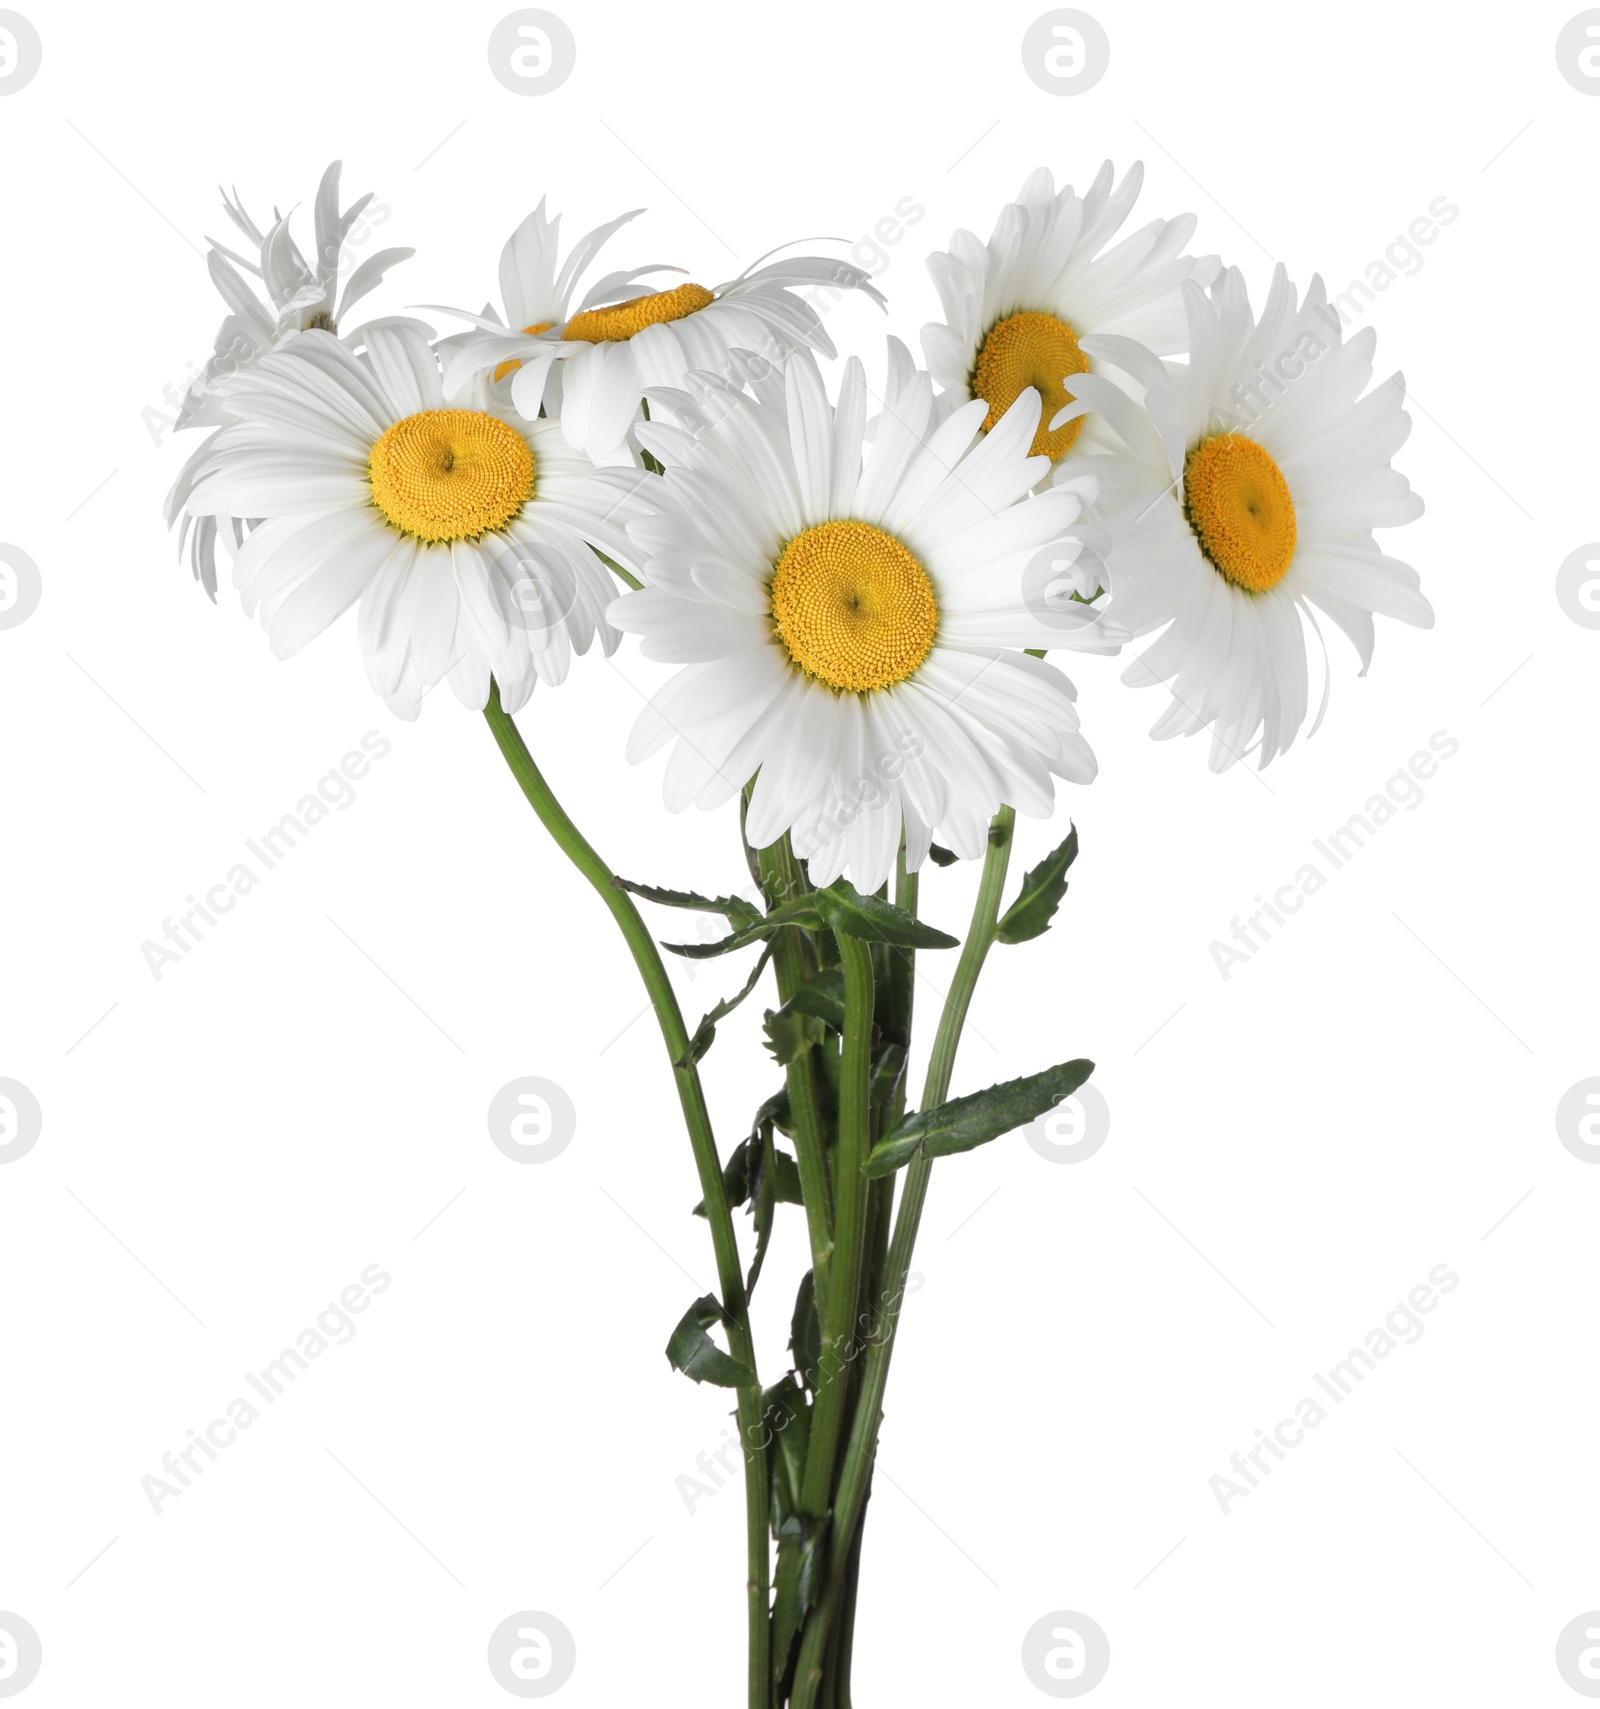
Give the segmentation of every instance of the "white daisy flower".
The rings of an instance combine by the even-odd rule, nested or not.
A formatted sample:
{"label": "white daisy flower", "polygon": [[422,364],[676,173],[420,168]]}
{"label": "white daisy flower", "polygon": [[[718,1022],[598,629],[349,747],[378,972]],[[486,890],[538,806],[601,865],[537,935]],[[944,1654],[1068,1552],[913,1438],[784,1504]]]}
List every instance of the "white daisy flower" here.
{"label": "white daisy flower", "polygon": [[1004,802],[1038,817],[1052,809],[1052,775],[1087,784],[1097,766],[1079,730],[1073,685],[1053,666],[1019,649],[1068,645],[1109,653],[1116,640],[1099,611],[1084,605],[1037,615],[1023,595],[1024,570],[1046,544],[1064,540],[1095,488],[1091,477],[1030,497],[1047,464],[1028,455],[1039,417],[1038,394],[1027,390],[985,439],[978,436],[986,405],[974,401],[939,422],[930,378],[892,338],[883,410],[864,459],[867,389],[860,361],[846,363],[837,405],[828,402],[814,357],[799,350],[783,369],[737,352],[737,379],[696,373],[687,392],[650,390],[651,418],[637,434],[666,472],[631,476],[637,510],[628,527],[643,558],[644,589],[623,595],[610,610],[617,627],[639,635],[645,657],[684,665],[640,716],[627,749],[633,762],[674,743],[664,782],[668,808],[719,806],[756,776],[746,824],[752,845],[767,845],[788,831],[819,885],[846,870],[864,892],[886,882],[904,834],[908,867],[920,867],[935,832],[964,858],[981,856],[990,819]]}
{"label": "white daisy flower", "polygon": [[[473,322],[476,329],[439,342],[448,384],[459,384],[487,368],[497,383],[510,377],[512,402],[529,421],[537,418],[543,404],[551,415],[560,413],[559,372],[552,374],[552,365],[563,354],[561,334],[570,317],[570,301],[579,281],[610,237],[645,210],[632,210],[591,231],[576,243],[563,264],[559,250],[560,216],[547,217],[544,200],[516,229],[503,248],[498,271],[504,317],[489,304],[481,316],[435,304],[439,311]],[[579,306],[580,314],[637,294],[639,278],[651,273],[681,270],[658,264],[605,275],[589,289]]]}
{"label": "white daisy flower", "polygon": [[1374,648],[1374,613],[1430,628],[1434,617],[1415,570],[1378,550],[1371,530],[1402,525],[1422,515],[1423,503],[1389,462],[1411,429],[1400,373],[1368,393],[1376,333],[1367,327],[1346,342],[1318,277],[1301,303],[1280,265],[1257,323],[1238,269],[1229,269],[1208,296],[1193,284],[1183,287],[1191,350],[1187,365],[1165,364],[1132,340],[1103,336],[1091,341],[1094,360],[1118,366],[1145,394],[1143,407],[1098,373],[1077,378],[1078,401],[1058,416],[1097,410],[1116,433],[1116,449],[1072,460],[1101,479],[1100,508],[1110,540],[1111,613],[1133,634],[1165,630],[1123,675],[1134,686],[1169,683],[1174,700],[1150,732],[1160,738],[1212,728],[1211,769],[1225,770],[1258,740],[1261,766],[1288,748],[1308,713],[1308,663],[1301,617],[1320,609],[1351,637],[1366,670]]}
{"label": "white daisy flower", "polygon": [[1110,333],[1134,338],[1164,356],[1185,348],[1180,286],[1191,277],[1208,285],[1221,267],[1216,256],[1195,258],[1183,253],[1197,222],[1192,214],[1152,222],[1110,249],[1105,248],[1131,213],[1142,183],[1143,163],[1136,163],[1114,190],[1112,162],[1106,162],[1083,198],[1069,186],[1056,193],[1052,174],[1042,167],[1027,179],[1016,202],[1003,207],[987,246],[966,229],[954,232],[949,252],[935,252],[926,262],[945,311],[945,323],[925,326],[921,336],[929,370],[951,404],[981,397],[989,406],[984,428],[992,428],[1025,388],[1038,389],[1045,405],[1032,450],[1059,466],[1077,441],[1085,423],[1081,414],[1055,427],[1051,421],[1073,399],[1067,383],[1094,366],[1082,342],[1087,335]]}
{"label": "white daisy flower", "polygon": [[[685,271],[656,264],[606,276],[590,290],[578,312],[568,317],[565,306],[586,247],[635,216],[631,213],[588,235],[550,289],[541,283],[555,268],[555,227],[524,223],[502,257],[501,276],[511,322],[528,313],[522,334],[509,334],[480,318],[481,337],[462,341],[447,370],[452,383],[477,368],[491,368],[498,378],[520,364],[512,379],[513,397],[522,414],[536,416],[541,401],[559,411],[568,439],[602,465],[639,463],[636,434],[644,392],[653,386],[680,388],[691,370],[726,370],[730,349],[748,348],[780,362],[791,349],[807,348],[831,357],[837,353],[815,309],[793,290],[806,286],[859,290],[883,307],[884,299],[861,268],[820,257],[798,257],[748,271],[712,289],[691,282],[660,292],[637,282],[645,273]],[[514,307],[508,278],[514,275],[520,295]]]}
{"label": "white daisy flower", "polygon": [[[224,209],[255,251],[253,260],[209,238],[208,271],[229,310],[216,335],[213,354],[187,390],[173,429],[224,425],[227,419],[217,394],[217,384],[300,332],[318,328],[332,332],[351,307],[379,284],[388,269],[416,253],[410,248],[388,248],[374,253],[353,270],[339,299],[338,289],[347,238],[373,198],[370,191],[341,212],[339,206],[340,161],[330,163],[320,182],[314,205],[315,266],[308,264],[290,233],[290,217],[275,210],[272,224],[264,231],[250,218],[237,194],[223,196]],[[169,527],[181,517],[180,557],[187,555],[194,574],[214,601],[217,587],[216,546],[219,534],[233,550],[243,541],[245,522],[227,517],[191,518],[185,511],[196,473],[210,452],[209,438],[188,460],[166,498],[165,517]],[[260,291],[242,275],[260,281]],[[350,336],[358,342],[363,328]]]}
{"label": "white daisy flower", "polygon": [[234,580],[248,613],[258,612],[278,658],[290,657],[359,600],[358,634],[371,683],[400,717],[415,718],[423,695],[445,676],[465,706],[483,708],[494,676],[508,712],[525,704],[537,680],[562,682],[573,652],[585,653],[597,633],[607,654],[621,639],[604,616],[615,587],[590,545],[626,562],[634,558],[613,497],[553,421],[528,422],[492,396],[485,376],[459,391],[445,389],[436,352],[415,328],[374,326],[360,355],[324,331],[304,333],[217,386],[232,423],[215,435],[187,502],[190,514],[258,517],[234,558]]}

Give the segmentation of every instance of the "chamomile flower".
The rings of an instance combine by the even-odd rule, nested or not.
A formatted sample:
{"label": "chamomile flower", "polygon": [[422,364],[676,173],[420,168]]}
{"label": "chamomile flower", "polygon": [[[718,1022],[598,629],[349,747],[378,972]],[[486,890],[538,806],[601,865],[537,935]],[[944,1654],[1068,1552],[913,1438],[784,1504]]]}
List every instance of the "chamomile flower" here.
{"label": "chamomile flower", "polygon": [[447,392],[435,351],[413,326],[374,326],[359,355],[323,330],[304,333],[216,386],[231,423],[216,434],[187,501],[190,514],[256,517],[234,559],[234,580],[249,614],[258,613],[277,657],[289,657],[358,603],[357,630],[371,684],[401,717],[415,718],[423,695],[445,677],[463,704],[481,710],[494,677],[509,712],[525,704],[537,680],[557,684],[597,635],[608,654],[620,638],[604,617],[614,586],[591,545],[626,563],[633,557],[614,499],[553,420],[528,422],[491,395],[486,376]]}
{"label": "chamomile flower", "polygon": [[[307,262],[290,234],[290,216],[275,212],[273,221],[264,232],[246,211],[237,194],[223,196],[224,210],[254,251],[254,260],[211,239],[206,266],[229,311],[216,334],[213,354],[191,384],[179,409],[173,429],[222,425],[228,420],[218,397],[217,384],[300,332],[317,328],[333,332],[350,309],[380,283],[388,269],[415,254],[411,248],[386,248],[368,256],[349,276],[341,298],[337,295],[346,244],[373,197],[370,191],[341,212],[339,205],[340,161],[329,164],[318,187],[313,212],[315,266]],[[196,472],[209,455],[209,439],[188,460],[167,496],[165,517],[169,527],[181,517],[180,556],[187,554],[194,574],[214,601],[217,587],[216,546],[219,534],[233,550],[243,541],[245,523],[229,517],[191,518],[185,510]]]}
{"label": "chamomile flower", "polygon": [[1142,406],[1098,373],[1075,379],[1078,401],[1062,413],[1097,410],[1114,431],[1113,449],[1072,461],[1101,480],[1100,509],[1109,538],[1110,614],[1135,635],[1163,631],[1123,674],[1132,686],[1169,685],[1173,699],[1150,733],[1159,738],[1212,729],[1210,765],[1223,771],[1256,744],[1262,767],[1290,745],[1308,713],[1308,663],[1302,620],[1321,610],[1350,637],[1366,670],[1373,654],[1375,613],[1427,629],[1434,619],[1415,570],[1379,550],[1371,531],[1414,521],[1424,505],[1390,461],[1410,433],[1400,373],[1369,391],[1376,334],[1368,327],[1346,342],[1318,277],[1302,302],[1279,265],[1259,321],[1252,314],[1241,274],[1230,268],[1208,294],[1185,284],[1190,355],[1186,365],[1165,364],[1133,341],[1109,336],[1091,341],[1095,361],[1118,365],[1145,397]]}
{"label": "chamomile flower", "polygon": [[1183,350],[1184,325],[1180,287],[1190,277],[1208,284],[1220,268],[1216,256],[1194,258],[1183,252],[1197,224],[1192,214],[1154,221],[1107,249],[1131,212],[1142,184],[1143,164],[1137,162],[1114,189],[1112,165],[1108,160],[1082,198],[1069,185],[1056,193],[1052,174],[1042,167],[1027,179],[1016,201],[1003,208],[987,245],[966,229],[954,233],[949,251],[932,254],[927,263],[945,313],[945,321],[924,326],[922,340],[929,371],[951,404],[981,397],[989,407],[983,426],[992,429],[1023,390],[1033,386],[1043,397],[1043,412],[1032,449],[1060,467],[1086,425],[1082,414],[1054,427],[1052,421],[1073,396],[1071,381],[1095,367],[1082,343],[1086,336],[1108,333],[1132,337],[1163,356]]}
{"label": "chamomile flower", "polygon": [[[441,311],[473,322],[474,330],[440,341],[447,384],[459,385],[487,367],[496,383],[509,378],[512,403],[526,419],[537,419],[542,404],[554,415],[560,412],[559,373],[551,374],[557,358],[571,353],[562,348],[562,332],[569,320],[572,293],[611,235],[644,211],[632,210],[587,233],[574,246],[563,263],[559,247],[560,216],[547,217],[543,197],[536,209],[517,227],[505,244],[498,267],[504,319],[490,306],[481,317],[445,307]],[[645,274],[679,270],[653,265],[605,275],[591,286],[579,305],[579,315],[635,295]]]}
{"label": "chamomile flower", "polygon": [[738,352],[733,375],[691,374],[687,391],[650,390],[651,419],[636,432],[666,473],[631,476],[637,512],[629,521],[646,585],[612,605],[612,621],[640,637],[644,657],[682,665],[639,718],[627,751],[634,762],[671,744],[664,789],[669,808],[721,805],[755,777],[745,828],[755,846],[789,833],[818,884],[848,871],[864,892],[885,882],[904,836],[908,867],[919,867],[935,833],[964,858],[982,855],[989,821],[1002,803],[1041,817],[1052,809],[1053,776],[1087,784],[1097,768],[1079,728],[1073,685],[1057,668],[1020,650],[1051,645],[1114,652],[1116,638],[1096,608],[1041,611],[1024,596],[1024,572],[1043,547],[1066,540],[1095,487],[1091,477],[1030,497],[1048,463],[1027,453],[1039,422],[1039,396],[1029,389],[983,438],[984,403],[971,402],[939,421],[930,379],[891,338],[883,409],[864,455],[868,394],[860,361],[845,364],[837,405],[828,401],[814,357],[797,350],[783,369]]}
{"label": "chamomile flower", "polygon": [[[506,259],[501,260],[509,317],[529,313],[523,334],[511,336],[480,320],[481,337],[463,341],[448,369],[452,382],[478,367],[502,376],[520,363],[512,378],[513,397],[523,414],[533,416],[550,389],[557,386],[556,402],[568,439],[601,465],[637,464],[643,393],[652,386],[681,387],[690,371],[726,369],[730,349],[745,347],[781,360],[792,347],[837,354],[817,312],[796,289],[859,290],[881,306],[885,301],[862,268],[820,257],[797,257],[752,269],[712,289],[692,282],[659,291],[637,282],[644,273],[684,270],[656,265],[608,276],[594,286],[570,319],[560,290],[541,293],[529,283],[554,267],[554,226],[537,235],[525,221],[526,242],[513,269],[524,293],[513,308]],[[585,245],[634,217],[630,213],[586,238],[559,277],[569,291],[577,274],[569,271]]]}

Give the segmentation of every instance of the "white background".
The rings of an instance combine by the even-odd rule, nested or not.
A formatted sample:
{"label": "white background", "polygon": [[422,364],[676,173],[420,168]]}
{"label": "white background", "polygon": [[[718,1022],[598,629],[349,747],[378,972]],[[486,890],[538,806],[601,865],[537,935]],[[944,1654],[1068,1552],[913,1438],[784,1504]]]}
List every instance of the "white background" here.
{"label": "white background", "polygon": [[[612,263],[673,261],[710,286],[795,236],[859,237],[910,196],[926,215],[874,264],[908,343],[936,309],[921,257],[962,224],[982,234],[1036,164],[1084,186],[1104,157],[1147,162],[1140,219],[1187,210],[1260,296],[1276,258],[1341,290],[1441,195],[1461,214],[1375,304],[1380,373],[1403,367],[1417,405],[1402,465],[1429,509],[1388,547],[1418,566],[1439,618],[1432,634],[1383,623],[1369,679],[1336,634],[1325,728],[1265,774],[1209,775],[1202,743],[1148,742],[1159,699],[1122,688],[1110,661],[1073,663],[1101,779],[1020,833],[1019,869],[1077,821],[1084,849],[1057,930],[992,958],[956,1072],[956,1091],[1084,1053],[1112,1110],[1111,1138],[1092,1161],[1055,1167],[1014,1136],[937,1169],[898,1360],[865,1556],[857,1703],[1036,1704],[1020,1642],[1044,1613],[1082,1609],[1110,1635],[1103,1704],[1565,1703],[1556,1634],[1597,1604],[1594,1343],[1600,1177],[1557,1142],[1556,1100],[1600,1067],[1594,1026],[1595,666],[1600,640],[1557,606],[1556,566],[1600,530],[1596,512],[1593,169],[1600,108],[1556,72],[1565,7],[1095,5],[1113,48],[1104,82],[1076,99],[1046,95],[1022,73],[1028,6],[562,4],[579,56],[564,88],[520,99],[489,76],[484,44],[505,8],[29,5],[44,68],[0,107],[3,537],[39,562],[43,603],[0,641],[4,880],[0,1068],[39,1096],[44,1137],[0,1178],[0,1603],[39,1629],[45,1661],[29,1702],[498,1704],[487,1635],[517,1609],[556,1613],[579,1646],[564,1704],[742,1701],[742,1518],[733,1486],[688,1513],[673,1481],[722,1440],[728,1397],[668,1371],[665,1337],[713,1269],[662,1051],[620,942],[517,795],[481,722],[442,691],[405,727],[369,692],[349,620],[285,666],[225,591],[214,609],[176,561],[158,506],[186,450],[158,425],[220,318],[199,251],[223,230],[218,179],[258,210],[309,200],[328,158],[391,211],[375,242],[418,246],[371,307],[487,299],[504,237],[545,192],[572,234],[645,203]],[[629,648],[536,695],[521,724],[560,794],[617,869],[662,883],[732,888],[744,877],[728,816],[666,816],[656,764],[630,772],[621,745],[653,672]],[[360,1323],[158,1518],[139,1484],[371,1263],[394,1278]],[[372,729],[394,743],[358,790],[159,983],[139,950]],[[1461,1285],[1323,1426],[1225,1517],[1207,1484],[1441,1262]],[[1441,729],[1460,752],[1261,952],[1223,981],[1208,950]],[[556,1161],[519,1168],[488,1142],[489,1098],[524,1073],[558,1080],[578,1108],[577,1140]],[[774,1085],[752,1007],[726,1026],[705,1067],[725,1149]],[[777,1376],[803,1241],[791,1211],[756,1302],[766,1374]],[[828,321],[879,372],[883,316],[850,300]],[[926,916],[964,930],[972,872],[927,878]],[[739,973],[675,968],[691,1022]],[[923,956],[924,1033],[951,962]]]}

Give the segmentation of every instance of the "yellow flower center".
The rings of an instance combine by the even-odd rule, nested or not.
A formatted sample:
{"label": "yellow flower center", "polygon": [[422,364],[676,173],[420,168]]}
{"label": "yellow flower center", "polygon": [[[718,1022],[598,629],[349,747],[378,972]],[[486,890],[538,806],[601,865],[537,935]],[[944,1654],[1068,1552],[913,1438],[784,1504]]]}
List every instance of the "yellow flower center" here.
{"label": "yellow flower center", "polygon": [[1256,441],[1232,432],[1206,438],[1187,453],[1184,475],[1184,513],[1206,558],[1226,580],[1252,594],[1268,591],[1285,575],[1293,558],[1297,537],[1295,511],[1287,483],[1275,461]]}
{"label": "yellow flower center", "polygon": [[939,612],[931,581],[920,563],[898,540],[872,525],[852,520],[834,520],[807,529],[789,541],[778,559],[771,585],[772,612],[777,632],[793,663],[834,690],[861,692],[883,689],[907,679],[922,665],[933,645]]}
{"label": "yellow flower center", "polygon": [[991,431],[1022,391],[1032,386],[1040,392],[1043,406],[1039,425],[1029,454],[1044,454],[1057,462],[1066,455],[1081,430],[1084,418],[1079,416],[1053,432],[1048,425],[1055,415],[1074,400],[1064,384],[1065,377],[1088,371],[1089,365],[1070,326],[1044,312],[1023,311],[1002,319],[992,327],[980,346],[971,383],[972,394],[990,404],[982,430]]}
{"label": "yellow flower center", "polygon": [[[493,372],[492,380],[496,382],[523,366],[521,360],[513,358],[500,363]],[[536,335],[548,330],[554,323],[549,321],[532,324],[521,329],[523,335]]]}
{"label": "yellow flower center", "polygon": [[534,494],[535,462],[527,441],[514,428],[485,412],[445,408],[412,414],[391,426],[374,442],[368,462],[373,502],[391,526],[428,544],[477,538],[508,523]]}
{"label": "yellow flower center", "polygon": [[568,321],[561,335],[563,339],[596,343],[628,340],[648,326],[679,320],[715,302],[714,293],[697,284],[689,283],[670,291],[650,294],[607,307],[581,312]]}

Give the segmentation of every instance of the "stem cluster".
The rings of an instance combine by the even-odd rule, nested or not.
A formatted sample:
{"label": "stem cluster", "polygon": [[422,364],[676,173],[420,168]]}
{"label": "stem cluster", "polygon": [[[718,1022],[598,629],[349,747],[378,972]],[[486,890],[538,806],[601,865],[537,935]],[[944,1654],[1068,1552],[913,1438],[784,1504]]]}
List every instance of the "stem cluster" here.
{"label": "stem cluster", "polygon": [[[893,1175],[873,1177],[865,1169],[872,1147],[904,1116],[906,1060],[911,1040],[916,949],[827,924],[804,906],[812,887],[786,840],[746,854],[769,907],[796,921],[768,931],[780,1005],[803,1007],[798,1029],[786,1032],[784,1090],[758,1135],[765,1186],[748,1190],[753,1212],[772,1214],[773,1123],[790,1138],[813,1262],[796,1302],[793,1371],[763,1390],[750,1327],[747,1296],[763,1252],[746,1278],[734,1230],[728,1177],[713,1134],[694,1045],[655,942],[627,892],[559,805],[494,690],[485,717],[514,776],[552,838],[604,901],[636,962],[663,1035],[693,1153],[716,1260],[721,1323],[727,1338],[744,1460],[747,1525],[748,1705],[753,1709],[847,1709],[863,1514],[870,1492],[888,1371],[933,1161],[919,1152],[903,1171],[896,1205]],[[1003,807],[991,828],[973,916],[937,1026],[920,1107],[926,1113],[944,1104],[967,1009],[995,934],[1012,842],[1013,811]],[[892,913],[915,920],[919,881],[900,864]]]}

